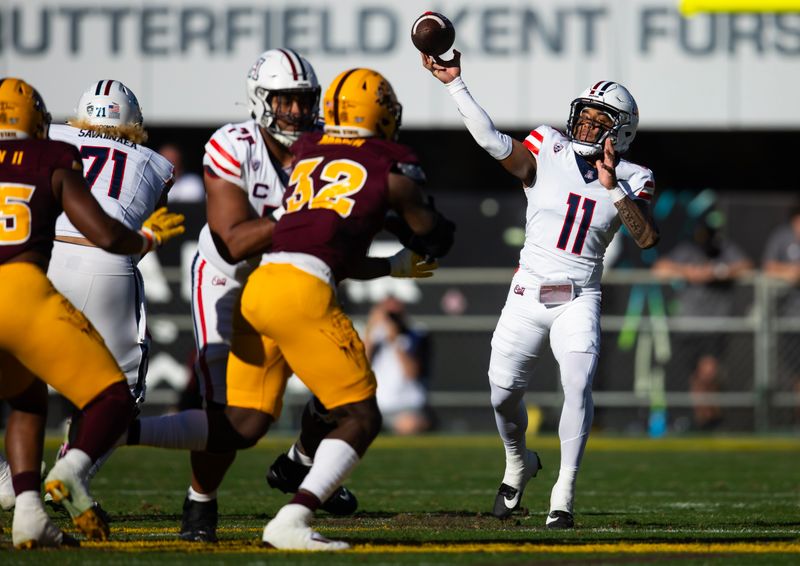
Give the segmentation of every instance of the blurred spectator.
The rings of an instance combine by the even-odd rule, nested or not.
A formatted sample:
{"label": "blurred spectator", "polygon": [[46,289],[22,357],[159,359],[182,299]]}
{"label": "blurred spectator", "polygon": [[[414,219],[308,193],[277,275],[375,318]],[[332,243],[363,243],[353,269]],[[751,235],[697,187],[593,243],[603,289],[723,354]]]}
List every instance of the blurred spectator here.
{"label": "blurred spectator", "polygon": [[169,202],[204,202],[205,198],[205,192],[202,177],[196,173],[186,172],[183,155],[181,148],[174,144],[168,143],[160,147],[159,153],[171,162],[174,168],[174,183],[169,192]]}
{"label": "blurred spectator", "polygon": [[384,426],[398,435],[416,434],[432,429],[433,421],[427,402],[427,385],[426,381],[429,358],[429,337],[426,332],[412,328],[409,324],[404,303],[390,296],[375,305],[369,314],[364,341],[367,355],[371,361],[378,382],[377,401],[384,420]]}
{"label": "blurred spectator", "polygon": [[[732,289],[733,281],[751,272],[753,263],[737,245],[723,238],[721,230],[725,221],[722,212],[712,209],[701,216],[695,223],[691,239],[680,243],[665,256],[654,263],[652,270],[657,277],[678,281],[678,315],[708,317],[729,316],[733,314],[734,303]],[[689,362],[688,387],[692,393],[717,393],[722,387],[722,366],[720,361],[727,338],[720,333],[683,334],[674,351]],[[694,407],[694,426],[699,429],[707,430],[719,424],[722,416],[719,407],[714,406],[702,397]]]}
{"label": "blurred spectator", "polygon": [[[789,287],[778,291],[782,294],[778,298],[776,312],[780,317],[800,317],[800,203],[790,210],[788,222],[775,228],[768,238],[763,257],[763,269],[765,274],[788,283]],[[781,390],[792,390],[800,392],[800,336],[795,333],[780,334],[777,351],[779,352],[777,386]]]}
{"label": "blurred spectator", "polygon": [[791,209],[788,222],[775,228],[768,238],[763,258],[763,271],[769,276],[783,280],[793,287],[786,296],[786,301],[780,305],[780,313],[784,316],[800,316],[800,204]]}
{"label": "blurred spectator", "polygon": [[702,355],[698,361],[694,371],[690,377],[689,389],[692,397],[693,413],[693,425],[698,430],[704,431],[713,430],[721,422],[722,414],[721,408],[708,400],[706,395],[719,392],[721,384],[721,370],[719,361],[714,355]]}

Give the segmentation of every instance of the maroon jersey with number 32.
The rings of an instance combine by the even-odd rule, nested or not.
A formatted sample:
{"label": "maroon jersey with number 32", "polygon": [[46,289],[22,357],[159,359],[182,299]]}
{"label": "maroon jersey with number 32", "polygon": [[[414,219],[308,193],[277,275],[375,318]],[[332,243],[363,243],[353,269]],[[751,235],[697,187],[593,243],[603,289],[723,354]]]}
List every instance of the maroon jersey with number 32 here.
{"label": "maroon jersey with number 32", "polygon": [[295,158],[284,202],[286,211],[276,226],[273,236],[272,251],[305,253],[320,258],[330,267],[337,282],[349,276],[350,268],[366,255],[373,238],[381,230],[388,207],[388,180],[390,172],[399,172],[399,166],[415,166],[418,161],[412,150],[406,146],[382,139],[370,138],[349,139],[332,137],[321,133],[309,133],[300,138],[292,147]]}
{"label": "maroon jersey with number 32", "polygon": [[53,243],[56,218],[62,212],[61,204],[53,194],[51,178],[54,170],[63,168],[82,171],[82,161],[77,149],[73,146],[59,141],[31,139],[0,142],[0,265],[22,252],[33,250],[49,257]]}

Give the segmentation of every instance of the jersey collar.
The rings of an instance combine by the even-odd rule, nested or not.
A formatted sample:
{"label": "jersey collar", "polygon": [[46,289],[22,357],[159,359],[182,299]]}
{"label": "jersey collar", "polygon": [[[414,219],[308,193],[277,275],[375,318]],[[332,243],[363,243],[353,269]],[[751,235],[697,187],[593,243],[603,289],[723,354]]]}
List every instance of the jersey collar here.
{"label": "jersey collar", "polygon": [[581,156],[574,152],[573,153],[582,179],[586,185],[598,180],[598,172],[596,168],[591,165]]}

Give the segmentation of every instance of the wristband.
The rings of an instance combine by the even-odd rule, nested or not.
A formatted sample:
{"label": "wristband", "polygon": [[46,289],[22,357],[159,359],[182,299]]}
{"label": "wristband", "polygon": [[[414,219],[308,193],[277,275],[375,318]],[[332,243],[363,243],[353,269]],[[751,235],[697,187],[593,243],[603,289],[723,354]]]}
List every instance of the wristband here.
{"label": "wristband", "polygon": [[150,251],[155,247],[155,240],[154,236],[151,231],[146,229],[142,229],[137,233],[142,237],[143,243],[140,255],[144,255]]}
{"label": "wristband", "polygon": [[612,189],[609,190],[613,203],[616,203],[628,197],[625,191],[621,187],[617,185]]}

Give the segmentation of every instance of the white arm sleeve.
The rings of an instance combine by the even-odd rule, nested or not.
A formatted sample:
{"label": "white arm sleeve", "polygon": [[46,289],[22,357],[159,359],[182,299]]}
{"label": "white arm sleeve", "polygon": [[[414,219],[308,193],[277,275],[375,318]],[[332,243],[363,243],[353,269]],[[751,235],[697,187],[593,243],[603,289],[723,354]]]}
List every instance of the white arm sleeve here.
{"label": "white arm sleeve", "polygon": [[482,107],[474,100],[462,78],[459,76],[445,86],[456,103],[459,112],[467,128],[477,143],[493,157],[499,161],[509,156],[513,148],[511,138],[496,129],[491,119]]}

